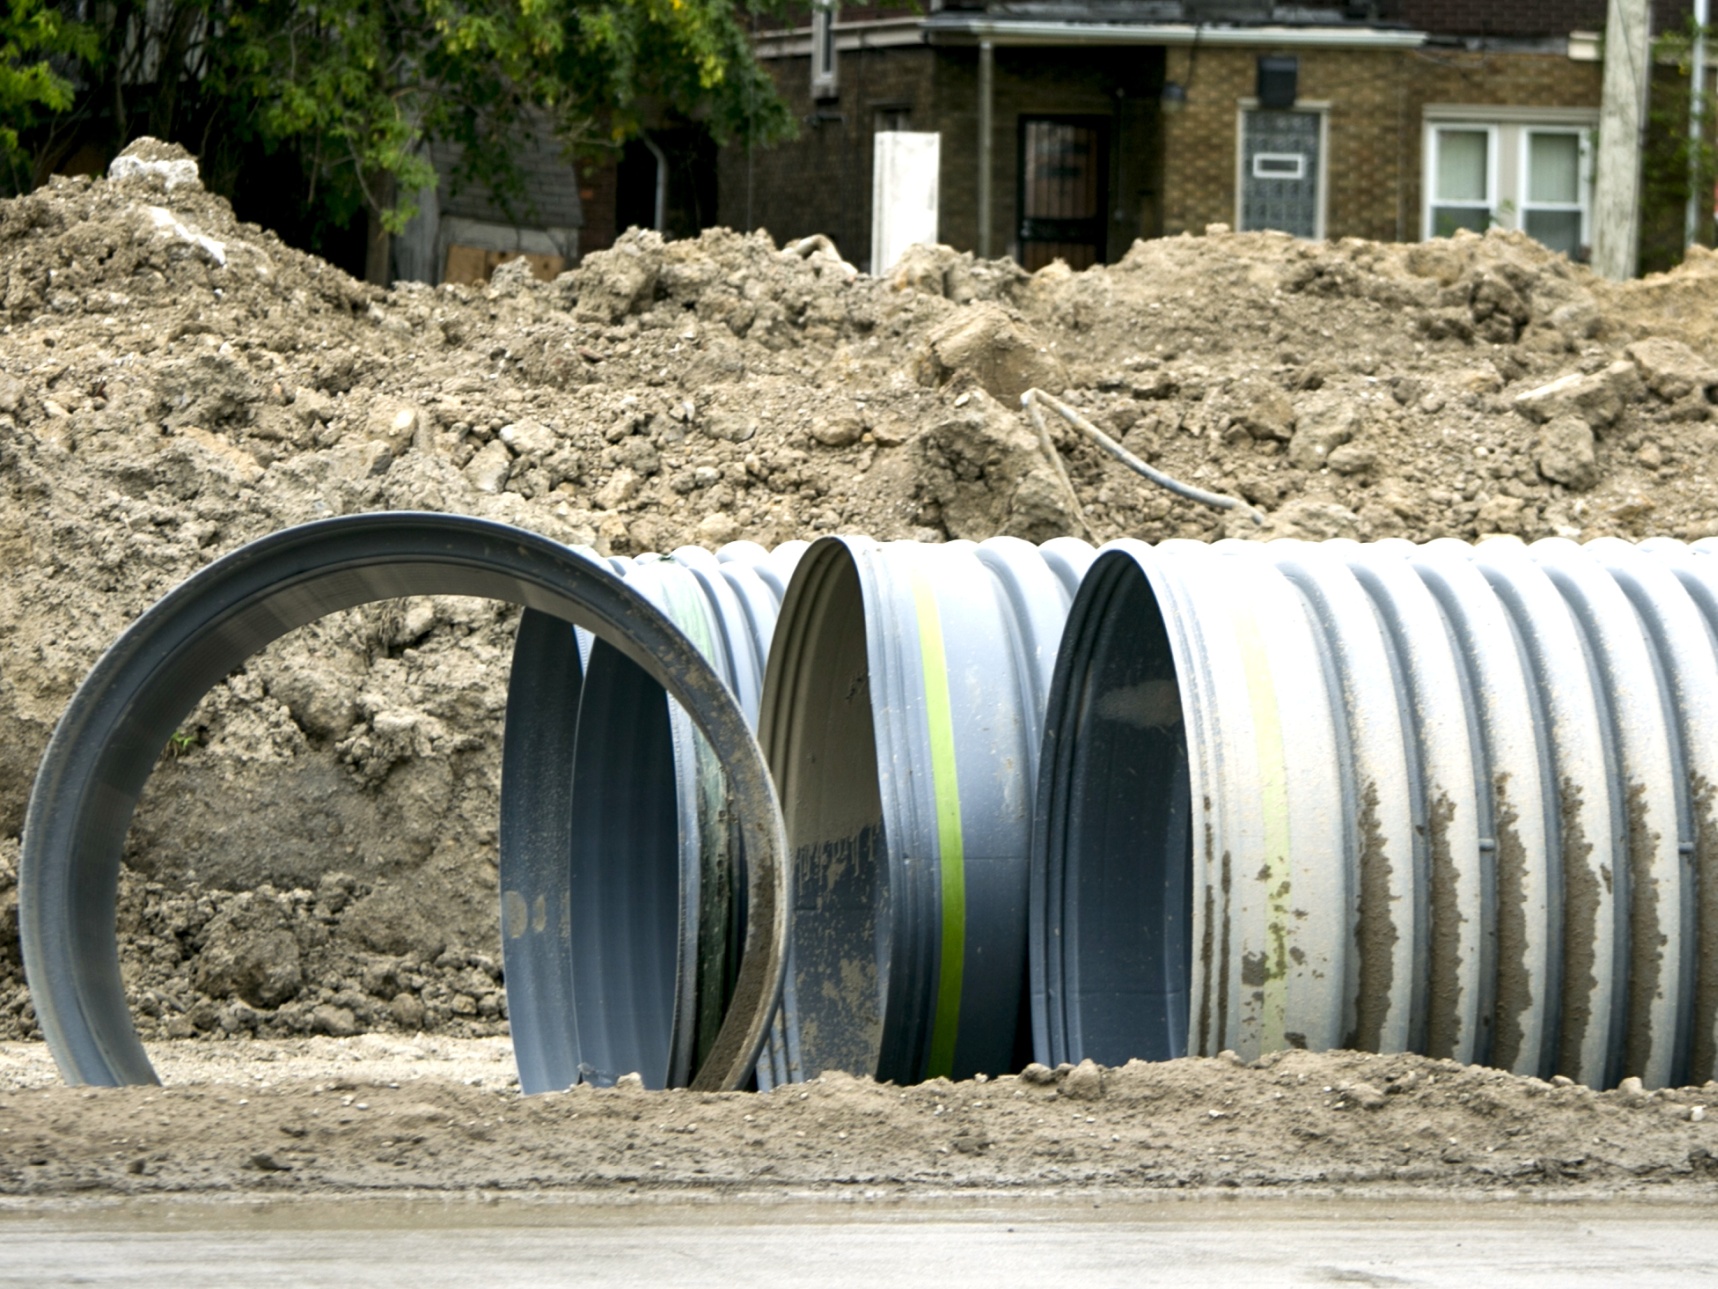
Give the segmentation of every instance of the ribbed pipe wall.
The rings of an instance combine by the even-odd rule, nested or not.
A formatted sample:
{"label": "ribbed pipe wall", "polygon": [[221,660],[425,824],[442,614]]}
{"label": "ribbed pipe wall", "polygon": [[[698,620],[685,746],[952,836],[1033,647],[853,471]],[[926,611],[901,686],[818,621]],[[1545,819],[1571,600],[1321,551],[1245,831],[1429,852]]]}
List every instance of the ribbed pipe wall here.
{"label": "ribbed pipe wall", "polygon": [[[580,1081],[606,1086],[627,1072],[638,1072],[649,1087],[683,1086],[699,1066],[721,1025],[744,933],[743,861],[719,760],[663,687],[619,649],[529,610],[521,621],[511,676],[503,760],[500,854],[504,967],[515,1053],[524,1092],[560,1090]],[[684,633],[730,690],[754,729],[775,613],[804,544],[796,541],[769,552],[751,542],[605,562]]]}
{"label": "ribbed pipe wall", "polygon": [[1718,563],[1698,545],[1491,541],[1481,544],[1117,543],[1098,556],[1073,604],[1049,701],[1033,850],[1031,952],[1033,1038],[1040,1060],[1119,1060],[1234,1050],[1246,1057],[1286,1047],[1413,1051],[1606,1087],[1631,1074],[1654,1086],[1712,1078],[1718,1016],[1718,857],[1713,850],[1718,755]]}
{"label": "ribbed pipe wall", "polygon": [[1028,845],[1042,714],[1065,613],[1092,551],[1069,538],[1038,547],[1010,538],[936,545],[832,537],[808,549],[788,591],[768,666],[759,732],[775,774],[795,857],[795,925],[780,1018],[757,1077],[764,1088],[838,1069],[904,1082],[1015,1069],[1022,1059]]}
{"label": "ribbed pipe wall", "polygon": [[906,1083],[1092,1057],[1104,1062],[1296,1047],[1410,1051],[1606,1087],[1632,1075],[1655,1087],[1718,1076],[1718,543],[1626,542],[1116,543],[1097,554],[1081,542],[877,543],[857,537],[606,562],[479,520],[390,514],[329,521],[263,539],[196,575],[132,625],[79,690],[44,756],[25,833],[19,902],[26,968],[44,1028],[69,1079],[118,1083],[154,1077],[125,1009],[111,919],[124,826],[162,740],[214,679],[290,626],[365,600],[415,593],[491,593],[525,604],[508,701],[501,828],[503,950],[521,1086],[535,1092],[639,1072],[649,1086],[768,1087],[838,1068]]}

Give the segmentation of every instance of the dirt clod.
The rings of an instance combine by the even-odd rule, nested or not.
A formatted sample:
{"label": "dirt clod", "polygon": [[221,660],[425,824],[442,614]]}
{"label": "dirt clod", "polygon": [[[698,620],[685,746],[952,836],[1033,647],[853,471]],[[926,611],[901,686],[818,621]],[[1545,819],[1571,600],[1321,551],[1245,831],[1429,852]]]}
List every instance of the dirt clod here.
{"label": "dirt clod", "polygon": [[1058,1085],[1059,1095],[1073,1100],[1092,1101],[1101,1099],[1104,1094],[1104,1077],[1102,1069],[1093,1061],[1088,1058],[1070,1070]]}

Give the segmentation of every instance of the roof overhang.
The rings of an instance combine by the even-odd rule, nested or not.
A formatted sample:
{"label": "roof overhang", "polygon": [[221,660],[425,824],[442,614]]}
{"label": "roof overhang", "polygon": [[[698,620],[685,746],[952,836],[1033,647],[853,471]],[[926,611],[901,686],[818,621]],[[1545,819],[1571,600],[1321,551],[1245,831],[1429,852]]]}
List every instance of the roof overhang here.
{"label": "roof overhang", "polygon": [[986,40],[996,46],[1085,46],[1108,45],[1161,46],[1217,46],[1402,50],[1418,48],[1427,40],[1427,33],[1415,30],[1361,26],[1267,25],[1221,25],[1182,23],[1135,24],[1041,20],[999,20],[987,15],[966,15],[945,10],[931,15],[922,23],[925,40],[934,45],[972,45]]}

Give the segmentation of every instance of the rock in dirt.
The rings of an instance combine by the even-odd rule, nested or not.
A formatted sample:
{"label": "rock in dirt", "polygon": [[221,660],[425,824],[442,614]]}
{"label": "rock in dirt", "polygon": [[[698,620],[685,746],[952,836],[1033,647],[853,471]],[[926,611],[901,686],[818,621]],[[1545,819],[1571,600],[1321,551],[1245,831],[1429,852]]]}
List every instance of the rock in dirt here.
{"label": "rock in dirt", "polygon": [[1698,391],[1703,395],[1718,382],[1718,369],[1682,342],[1660,337],[1650,337],[1628,346],[1625,352],[1638,369],[1642,379],[1653,394],[1664,400],[1674,402]]}
{"label": "rock in dirt", "polygon": [[1021,285],[1030,280],[1029,275],[1011,260],[984,261],[976,259],[971,252],[958,252],[945,245],[915,244],[906,251],[889,274],[887,280],[891,288],[898,291],[914,291],[945,298],[958,305],[980,300],[1010,300]]}
{"label": "rock in dirt", "polygon": [[[1337,503],[1301,500],[1288,503],[1271,515],[1268,522],[1268,537],[1317,541],[1359,537],[1361,529],[1360,519],[1353,511]],[[1245,524],[1236,523],[1236,533],[1245,534],[1247,530]]]}
{"label": "rock in dirt", "polygon": [[1005,402],[1015,400],[1028,389],[1039,388],[1056,395],[1068,385],[1065,368],[1027,324],[999,305],[981,302],[957,312],[929,333],[921,367],[921,379],[928,384],[943,384],[958,372],[970,375],[994,397]]}
{"label": "rock in dirt", "polygon": [[1514,405],[1530,418],[1543,422],[1567,415],[1577,415],[1595,427],[1609,426],[1617,419],[1625,405],[1644,396],[1634,363],[1618,361],[1592,374],[1570,373],[1550,383],[1517,395]]}
{"label": "rock in dirt", "polygon": [[1355,438],[1361,427],[1360,413],[1350,400],[1339,395],[1320,392],[1304,398],[1296,413],[1294,431],[1288,450],[1289,462],[1303,470],[1318,470],[1330,465],[1332,453]]}
{"label": "rock in dirt", "polygon": [[1293,438],[1296,422],[1295,406],[1285,391],[1267,382],[1252,381],[1245,384],[1239,392],[1240,406],[1234,420],[1254,439],[1287,442]]}
{"label": "rock in dirt", "polygon": [[247,892],[235,897],[228,906],[208,922],[203,931],[204,948],[197,956],[193,979],[197,988],[212,998],[238,998],[257,1007],[273,1008],[297,996],[304,982],[300,951],[290,925],[290,914],[280,908],[270,892],[257,894]]}
{"label": "rock in dirt", "polygon": [[661,270],[661,239],[658,233],[642,233],[629,240],[623,240],[612,249],[587,256],[573,275],[572,289],[576,295],[575,317],[614,324],[651,301]]}
{"label": "rock in dirt", "polygon": [[1039,542],[1075,529],[1077,502],[1046,457],[1035,434],[976,383],[956,398],[948,413],[918,437],[916,481],[922,496],[935,507],[939,523],[952,537],[979,540],[999,533]]}
{"label": "rock in dirt", "polygon": [[1536,440],[1536,461],[1539,472],[1547,479],[1578,491],[1591,489],[1599,479],[1594,434],[1588,422],[1579,416],[1566,414],[1553,418],[1541,427]]}
{"label": "rock in dirt", "polygon": [[1063,1077],[1058,1084],[1058,1091],[1061,1096],[1072,1100],[1093,1101],[1100,1099],[1104,1094],[1104,1071],[1090,1058],[1083,1060]]}
{"label": "rock in dirt", "polygon": [[1365,1110],[1377,1110],[1387,1104],[1386,1096],[1380,1089],[1368,1082],[1358,1081],[1344,1086],[1343,1092],[1354,1104]]}
{"label": "rock in dirt", "polygon": [[181,185],[200,185],[200,171],[195,157],[181,146],[146,136],[136,140],[123,150],[109,165],[107,175],[111,181],[137,180],[169,191]]}
{"label": "rock in dirt", "polygon": [[1504,495],[1489,497],[1480,504],[1475,515],[1475,525],[1482,537],[1497,535],[1521,536],[1528,523],[1528,517],[1525,504],[1521,498]]}

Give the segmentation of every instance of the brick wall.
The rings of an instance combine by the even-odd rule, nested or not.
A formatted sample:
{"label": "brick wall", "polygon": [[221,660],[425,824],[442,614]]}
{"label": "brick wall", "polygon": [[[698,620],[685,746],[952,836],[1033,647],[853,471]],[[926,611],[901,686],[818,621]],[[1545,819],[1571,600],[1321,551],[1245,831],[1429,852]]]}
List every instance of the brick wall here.
{"label": "brick wall", "polygon": [[[992,254],[1012,254],[1016,230],[1019,120],[1026,115],[1084,115],[1102,119],[1110,134],[1109,259],[1118,258],[1135,237],[1178,233],[1236,220],[1237,104],[1255,93],[1257,55],[1279,51],[1206,47],[1199,50],[997,50],[993,110]],[[941,239],[960,249],[977,248],[977,50],[917,47],[842,53],[838,100],[812,102],[807,58],[770,60],[783,94],[801,120],[823,114],[822,124],[804,124],[798,140],[750,157],[751,201],[747,214],[747,155],[742,148],[726,148],[720,157],[719,220],[735,228],[764,227],[779,241],[816,232],[828,233],[856,264],[869,255],[872,125],[878,107],[906,106],[909,128],[942,131]],[[1300,50],[1300,100],[1328,104],[1326,233],[1386,240],[1419,239],[1423,108],[1429,103],[1597,108],[1602,68],[1551,54],[1338,50]],[[1156,103],[1165,76],[1189,88],[1184,110],[1160,117]]]}
{"label": "brick wall", "polygon": [[1421,129],[1424,104],[1491,104],[1598,109],[1601,99],[1602,64],[1582,63],[1551,55],[1420,54],[1411,56],[1411,91],[1407,104],[1411,137],[1411,163],[1405,175],[1403,188],[1409,220],[1409,239],[1422,237],[1420,206],[1422,195]]}
{"label": "brick wall", "polygon": [[[1012,254],[1018,215],[1019,125],[1021,116],[1060,115],[1094,117],[1104,122],[1110,148],[1110,211],[1124,214],[1110,226],[1111,258],[1118,258],[1135,237],[1156,230],[1157,168],[1156,99],[1161,87],[1162,51],[1155,49],[1002,49],[995,50],[992,119],[992,254]],[[940,52],[935,79],[937,121],[943,131],[941,237],[959,250],[977,248],[977,49],[948,49]]]}
{"label": "brick wall", "polygon": [[[1600,96],[1600,65],[1572,62],[1562,55],[1303,50],[1299,54],[1299,99],[1308,103],[1329,102],[1326,231],[1331,237],[1358,236],[1383,240],[1417,240],[1420,236],[1422,112],[1427,103],[1597,107]],[[1164,121],[1164,233],[1199,230],[1209,223],[1234,223],[1238,101],[1254,94],[1257,49],[1201,49],[1189,69],[1189,50],[1170,50],[1167,76],[1189,87],[1187,107]]]}
{"label": "brick wall", "polygon": [[764,227],[779,243],[817,232],[830,236],[848,260],[864,265],[870,252],[872,141],[877,111],[905,108],[907,129],[937,129],[932,113],[935,54],[928,46],[841,52],[838,69],[839,97],[812,102],[809,57],[772,59],[764,63],[800,124],[799,138],[771,149],[724,148],[718,162],[718,223],[745,231]]}
{"label": "brick wall", "polygon": [[621,230],[616,228],[616,194],[617,166],[613,155],[581,159],[578,164],[581,204],[586,219],[580,238],[580,256],[611,247]]}
{"label": "brick wall", "polygon": [[[1607,9],[1605,0],[1399,0],[1398,17],[1412,27],[1436,34],[1506,37],[1562,36],[1572,30],[1603,31]],[[1652,31],[1657,32],[1683,28],[1692,10],[1691,0],[1652,0]]]}
{"label": "brick wall", "polygon": [[1399,17],[1410,26],[1427,32],[1471,35],[1522,36],[1566,35],[1570,30],[1603,30],[1606,12],[1605,0],[1420,0],[1401,0]]}

